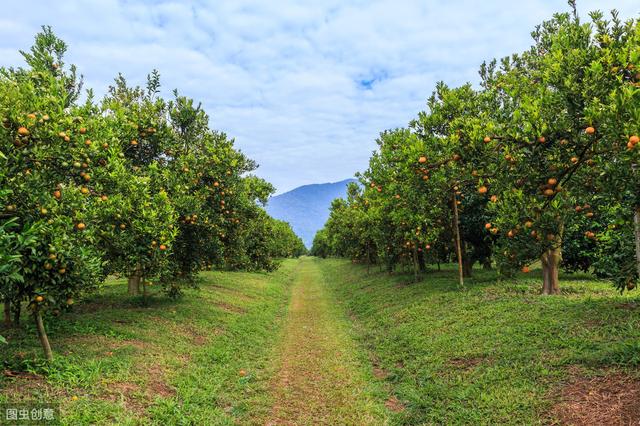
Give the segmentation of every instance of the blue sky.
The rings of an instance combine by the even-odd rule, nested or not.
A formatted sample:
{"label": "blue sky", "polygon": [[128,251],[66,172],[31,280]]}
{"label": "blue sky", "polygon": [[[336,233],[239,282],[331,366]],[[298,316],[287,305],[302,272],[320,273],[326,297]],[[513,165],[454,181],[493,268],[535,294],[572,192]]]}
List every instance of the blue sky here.
{"label": "blue sky", "polygon": [[[342,180],[365,168],[379,131],[405,125],[421,110],[438,80],[451,85],[477,81],[477,70],[482,61],[520,51],[530,46],[530,33],[534,26],[558,11],[568,10],[565,0],[522,0],[515,5],[513,1],[427,0],[359,1],[133,1],[103,0],[92,2],[66,1],[3,1],[0,19],[0,66],[23,64],[17,49],[27,49],[40,26],[47,23],[69,44],[68,63],[75,63],[85,76],[86,85],[101,95],[119,71],[132,83],[143,84],[146,75],[155,68],[161,72],[165,95],[175,88],[203,103],[211,118],[211,125],[235,138],[237,146],[260,164],[257,174],[274,183],[280,193],[304,184]],[[588,10],[617,8],[625,18],[639,17],[640,7],[637,0],[578,1],[580,13],[586,18]]]}

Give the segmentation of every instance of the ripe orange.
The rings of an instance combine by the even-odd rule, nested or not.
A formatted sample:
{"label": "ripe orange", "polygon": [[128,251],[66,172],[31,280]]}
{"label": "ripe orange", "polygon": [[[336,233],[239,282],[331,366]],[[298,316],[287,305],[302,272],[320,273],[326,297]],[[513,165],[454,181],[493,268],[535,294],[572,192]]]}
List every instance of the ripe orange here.
{"label": "ripe orange", "polygon": [[130,145],[135,146],[139,145],[138,144],[137,140],[132,140],[130,143]]}
{"label": "ripe orange", "polygon": [[84,127],[83,127],[79,129],[80,134],[85,134],[87,131],[88,130]]}
{"label": "ripe orange", "polygon": [[62,275],[66,273],[66,269],[65,268],[61,268],[57,271],[60,272],[58,273]]}
{"label": "ripe orange", "polygon": [[496,195],[492,195],[490,199],[490,201],[495,203],[496,201],[497,203],[498,197]]}
{"label": "ripe orange", "polygon": [[490,229],[492,226],[492,224],[490,223],[486,223],[485,225],[485,229]]}
{"label": "ripe orange", "polygon": [[423,174],[422,179],[425,181],[429,180],[429,176],[428,175],[424,175]]}
{"label": "ripe orange", "polygon": [[553,189],[545,189],[543,192],[544,195],[548,197],[553,196],[555,192]]}
{"label": "ripe orange", "polygon": [[491,138],[489,136],[485,136],[483,140],[485,142],[483,143],[487,143],[491,142]]}
{"label": "ripe orange", "polygon": [[554,186],[558,183],[557,179],[555,178],[549,178],[547,182],[549,185]]}
{"label": "ripe orange", "polygon": [[162,251],[166,250],[167,247],[165,246],[167,245],[161,244],[159,247],[160,250]]}
{"label": "ripe orange", "polygon": [[395,197],[396,199],[400,199],[402,197],[398,194],[396,194]]}
{"label": "ripe orange", "polygon": [[89,189],[88,188],[83,186],[82,188],[81,186],[81,190],[80,190],[82,194],[86,195],[90,193]]}
{"label": "ripe orange", "polygon": [[65,136],[64,139],[65,142],[70,142],[70,138],[69,136]]}
{"label": "ripe orange", "polygon": [[425,163],[427,162],[427,158],[424,156],[420,156],[418,162],[421,163]]}
{"label": "ripe orange", "polygon": [[44,298],[41,296],[36,296],[35,299],[36,302],[40,303],[44,301]]}
{"label": "ripe orange", "polygon": [[592,212],[588,212],[584,215],[589,218],[590,218],[594,216],[594,213]]}
{"label": "ripe orange", "polygon": [[53,192],[53,196],[57,199],[60,199],[61,197],[61,191],[57,190]]}
{"label": "ripe orange", "polygon": [[538,142],[540,143],[544,143],[546,142],[546,138],[543,136],[542,136],[538,138]]}
{"label": "ripe orange", "polygon": [[85,229],[86,229],[86,225],[83,223],[81,222],[76,225],[76,228],[81,231]]}
{"label": "ripe orange", "polygon": [[28,114],[27,113],[27,118],[28,118],[32,120],[36,119],[36,115],[32,113]]}
{"label": "ripe orange", "polygon": [[637,144],[640,142],[640,137],[639,137],[636,135],[632,135],[629,139],[629,143],[630,143],[635,146]]}
{"label": "ripe orange", "polygon": [[108,200],[108,196],[107,195],[103,195],[99,198],[103,201],[107,201]]}
{"label": "ripe orange", "polygon": [[595,128],[591,126],[585,129],[585,133],[589,134],[590,135],[594,134],[595,132]]}
{"label": "ripe orange", "polygon": [[24,136],[28,136],[30,134],[29,130],[25,127],[19,127],[18,132],[19,135]]}
{"label": "ripe orange", "polygon": [[64,132],[59,132],[58,135],[59,137],[63,138],[67,137],[66,133]]}
{"label": "ripe orange", "polygon": [[530,272],[530,268],[529,267],[525,265],[525,266],[522,267],[522,272],[524,273],[528,273]]}
{"label": "ripe orange", "polygon": [[108,143],[103,143],[102,145],[103,149],[108,149],[109,147]]}
{"label": "ripe orange", "polygon": [[[213,184],[214,187],[218,187],[219,186],[219,182],[215,181]],[[373,187],[373,184],[372,185]]]}
{"label": "ripe orange", "polygon": [[85,141],[85,145],[88,146],[89,146],[93,143],[92,142],[90,139],[86,139]]}
{"label": "ripe orange", "polygon": [[486,186],[482,186],[478,188],[478,192],[481,194],[485,194],[488,190]]}
{"label": "ripe orange", "polygon": [[490,232],[495,235],[496,233],[497,235],[498,229],[498,228],[491,228]]}
{"label": "ripe orange", "polygon": [[571,157],[570,161],[574,164],[578,163],[579,160],[578,157],[574,157],[576,156],[572,157]]}
{"label": "ripe orange", "polygon": [[123,223],[119,225],[119,228],[122,230],[126,229],[126,224]]}

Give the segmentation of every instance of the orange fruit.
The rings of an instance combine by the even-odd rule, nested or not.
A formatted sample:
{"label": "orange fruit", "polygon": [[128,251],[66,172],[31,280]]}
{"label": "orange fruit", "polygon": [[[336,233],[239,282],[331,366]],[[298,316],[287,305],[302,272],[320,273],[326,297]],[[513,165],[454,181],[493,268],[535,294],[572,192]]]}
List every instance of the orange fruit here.
{"label": "orange fruit", "polygon": [[585,131],[587,134],[591,135],[595,133],[595,128],[591,126],[590,126],[586,128]]}
{"label": "orange fruit", "polygon": [[522,267],[522,272],[524,273],[528,273],[530,272],[530,268],[529,267],[525,265],[525,266]]}
{"label": "orange fruit", "polygon": [[166,250],[167,247],[165,246],[167,245],[161,244],[159,247],[160,250],[162,251]]}
{"label": "orange fruit", "polygon": [[86,229],[86,225],[83,223],[81,222],[76,225],[76,228],[81,231],[85,229]]}
{"label": "orange fruit", "polygon": [[490,229],[492,226],[492,224],[490,223],[486,223],[485,225],[485,229]]}
{"label": "orange fruit", "polygon": [[41,296],[36,296],[35,299],[36,302],[40,303],[44,301],[44,298]]}
{"label": "orange fruit", "polygon": [[79,129],[80,134],[85,134],[87,131],[88,130],[84,127],[83,127]]}
{"label": "orange fruit", "polygon": [[427,160],[425,156],[420,156],[418,162],[421,163],[426,163],[427,161]]}
{"label": "orange fruit", "polygon": [[555,186],[558,182],[556,178],[549,178],[547,182],[550,185]]}
{"label": "orange fruit", "polygon": [[634,135],[629,138],[629,143],[630,143],[635,146],[637,144],[640,142],[640,137],[636,136],[638,135]]}
{"label": "orange fruit", "polygon": [[478,192],[481,194],[485,194],[488,190],[486,186],[482,186],[478,188]]}
{"label": "orange fruit", "polygon": [[25,127],[19,127],[18,130],[18,134],[22,136],[28,136],[30,134],[29,130]]}
{"label": "orange fruit", "polygon": [[485,136],[483,140],[485,142],[483,143],[487,143],[491,142],[491,138],[489,136]]}

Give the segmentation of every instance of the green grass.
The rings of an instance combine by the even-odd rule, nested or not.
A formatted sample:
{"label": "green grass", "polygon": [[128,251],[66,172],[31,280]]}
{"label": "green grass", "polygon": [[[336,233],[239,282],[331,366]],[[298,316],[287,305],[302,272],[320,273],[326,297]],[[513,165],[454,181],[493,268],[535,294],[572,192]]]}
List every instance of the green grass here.
{"label": "green grass", "polygon": [[[73,313],[65,315],[62,321],[48,321],[49,336],[56,355],[54,362],[48,365],[42,361],[41,352],[31,323],[23,325],[27,329],[3,331],[10,344],[2,348],[2,361],[6,370],[36,373],[25,377],[11,378],[0,376],[0,403],[32,400],[60,403],[64,424],[234,424],[268,411],[272,404],[265,371],[270,364],[289,300],[289,288],[297,261],[288,259],[277,272],[269,274],[214,272],[202,274],[203,281],[199,290],[188,291],[184,297],[176,301],[165,298],[157,291],[146,305],[126,295],[126,284],[120,280],[111,280],[93,297],[76,305]],[[239,370],[246,370],[246,375],[240,377]]]}
{"label": "green grass", "polygon": [[499,282],[494,272],[474,270],[474,278],[468,279],[464,290],[458,290],[453,266],[427,273],[422,282],[412,284],[410,275],[373,272],[368,276],[365,268],[340,260],[316,260],[342,308],[352,317],[359,342],[368,351],[372,362],[385,372],[388,389],[404,404],[404,410],[393,414],[391,424],[547,424],[553,420],[549,410],[557,399],[562,383],[572,375],[588,376],[608,373],[617,370],[637,377],[640,360],[640,310],[637,293],[621,296],[606,282],[596,281],[586,275],[561,276],[562,296],[545,297],[538,295],[541,280],[538,272]]}
{"label": "green grass", "polygon": [[411,274],[389,275],[341,260],[302,259],[285,261],[281,269],[271,274],[215,272],[202,274],[201,290],[189,290],[181,300],[172,301],[155,290],[148,303],[127,296],[123,280],[111,280],[91,298],[79,303],[59,321],[48,320],[48,330],[56,356],[54,362],[45,364],[31,323],[24,324],[22,329],[1,330],[10,343],[1,347],[0,403],[26,401],[60,403],[64,424],[158,424],[264,424],[270,421],[312,423],[315,416],[337,424],[549,424],[555,421],[553,408],[569,380],[596,376],[640,378],[640,300],[635,292],[621,296],[607,283],[582,274],[561,276],[562,296],[539,296],[540,271],[501,281],[493,271],[476,270],[463,291],[458,288],[453,265],[425,273],[423,281],[413,284]]}

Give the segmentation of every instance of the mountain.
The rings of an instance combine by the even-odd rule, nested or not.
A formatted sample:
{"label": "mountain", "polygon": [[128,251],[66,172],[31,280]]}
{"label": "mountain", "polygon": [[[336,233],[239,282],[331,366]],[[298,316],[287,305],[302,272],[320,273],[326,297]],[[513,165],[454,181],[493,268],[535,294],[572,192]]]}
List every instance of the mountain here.
{"label": "mountain", "polygon": [[331,202],[336,198],[345,197],[348,183],[357,181],[353,179],[347,179],[336,183],[313,184],[301,186],[290,191],[270,198],[266,210],[272,217],[289,222],[296,234],[301,237],[307,247],[310,249],[316,232],[321,229],[328,218]]}

